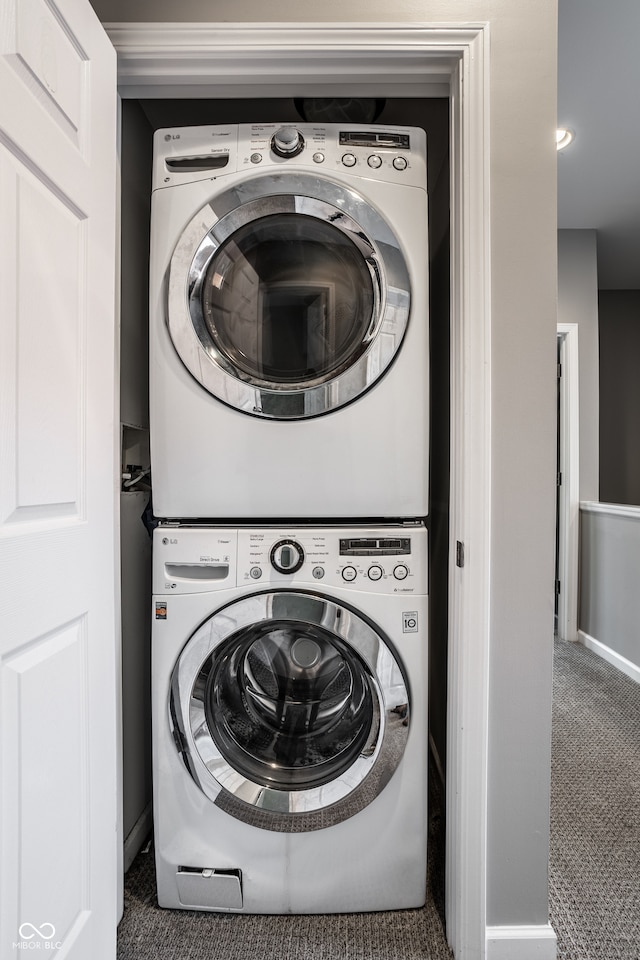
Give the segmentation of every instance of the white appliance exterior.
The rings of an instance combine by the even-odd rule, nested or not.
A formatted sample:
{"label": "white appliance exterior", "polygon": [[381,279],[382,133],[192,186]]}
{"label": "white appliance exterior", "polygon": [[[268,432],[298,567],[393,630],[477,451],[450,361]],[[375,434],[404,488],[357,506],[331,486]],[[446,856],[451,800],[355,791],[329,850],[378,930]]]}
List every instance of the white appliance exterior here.
{"label": "white appliance exterior", "polygon": [[[314,528],[269,527],[261,529],[159,525],[154,534],[154,602],[152,674],[155,839],[159,905],[166,907],[253,913],[315,913],[367,911],[419,907],[426,896],[428,719],[427,714],[427,534],[424,526],[407,524],[380,528],[362,526]],[[326,597],[360,616],[384,637],[402,669],[409,692],[409,721],[396,720],[407,742],[389,781],[378,786],[378,795],[352,815],[322,829],[252,826],[252,807],[246,803],[246,821],[226,811],[224,790],[218,802],[205,795],[176,747],[170,716],[170,689],[177,661],[195,634],[206,632],[208,618],[242,598],[257,597],[269,591],[298,591]],[[410,554],[402,556],[341,556],[339,542],[351,537],[410,538]],[[305,560],[294,574],[277,573],[268,560],[272,549],[280,540],[292,540],[302,546]],[[374,566],[383,568],[378,580],[369,579],[368,571]],[[342,571],[353,566],[356,577],[348,583]],[[397,580],[393,571],[402,565],[406,569]],[[259,580],[250,571],[263,570]]]}
{"label": "white appliance exterior", "polygon": [[[339,144],[340,133],[371,129],[350,125],[297,125],[307,145],[300,155],[286,160],[275,156],[269,145],[278,123],[160,130],[155,134],[151,237],[150,300],[150,381],[151,455],[155,515],[166,518],[391,518],[425,516],[428,509],[429,398],[426,140],[424,132],[414,128],[374,128],[410,138],[410,149]],[[305,412],[297,419],[267,419],[250,411],[262,408],[259,390],[254,401],[242,380],[236,381],[245,399],[236,397],[229,377],[223,391],[225,403],[205,388],[210,359],[193,335],[179,357],[169,326],[188,301],[187,278],[193,251],[214,224],[221,224],[229,191],[312,194],[314,182],[323,197],[328,197],[368,233],[380,261],[383,316],[377,328],[376,345],[361,356],[356,377],[370,384],[362,393],[348,386],[345,405],[329,409],[344,386],[333,380],[302,401]],[[226,166],[216,171],[171,170],[166,163],[205,154],[227,153]],[[386,263],[408,277],[410,300],[385,281]],[[395,329],[406,306],[409,314],[406,328]],[[372,168],[368,159],[380,156],[380,167]],[[348,154],[356,161],[348,168],[342,160]],[[396,170],[393,160],[407,164]]]}

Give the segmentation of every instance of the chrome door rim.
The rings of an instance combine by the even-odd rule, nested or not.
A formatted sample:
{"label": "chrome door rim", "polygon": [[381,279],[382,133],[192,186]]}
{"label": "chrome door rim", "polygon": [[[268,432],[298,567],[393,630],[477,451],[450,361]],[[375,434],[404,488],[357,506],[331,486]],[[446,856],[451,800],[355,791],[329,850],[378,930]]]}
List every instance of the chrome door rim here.
{"label": "chrome door rim", "polygon": [[[175,741],[191,776],[205,795],[219,807],[239,820],[261,828],[282,832],[303,832],[327,827],[349,818],[364,808],[379,794],[395,771],[405,749],[409,728],[409,692],[400,665],[383,636],[356,611],[322,595],[300,591],[272,591],[239,598],[216,612],[199,627],[185,645],[172,672],[169,700],[169,715]],[[317,622],[352,649],[366,669],[375,703],[373,730],[354,763],[335,780],[310,789],[288,790],[257,783],[240,774],[220,752],[208,728],[203,703],[194,691],[202,669],[216,649],[241,630],[273,618],[274,598],[287,605],[292,621]],[[310,621],[310,608],[315,614]]]}
{"label": "chrome door rim", "polygon": [[[381,215],[354,191],[327,179],[300,174],[255,177],[226,190],[197,212],[183,232],[172,255],[168,271],[167,320],[169,332],[179,358],[199,383],[216,398],[242,412],[268,419],[293,420],[322,415],[350,403],[374,385],[391,365],[401,346],[409,320],[411,296],[409,274],[397,238]],[[324,378],[297,384],[268,384],[239,369],[215,346],[202,316],[199,295],[205,268],[219,247],[240,227],[267,214],[288,212],[325,221],[343,232],[359,250],[370,276],[374,300],[374,315],[355,359]]]}

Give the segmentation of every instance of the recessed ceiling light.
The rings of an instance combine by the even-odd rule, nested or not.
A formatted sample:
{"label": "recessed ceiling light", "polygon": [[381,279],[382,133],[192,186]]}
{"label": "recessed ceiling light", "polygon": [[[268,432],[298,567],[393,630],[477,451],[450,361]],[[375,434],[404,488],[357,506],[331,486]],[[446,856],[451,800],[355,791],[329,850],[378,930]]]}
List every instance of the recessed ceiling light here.
{"label": "recessed ceiling light", "polygon": [[563,150],[565,148],[574,140],[574,132],[567,128],[558,128],[556,131],[556,145],[557,151]]}

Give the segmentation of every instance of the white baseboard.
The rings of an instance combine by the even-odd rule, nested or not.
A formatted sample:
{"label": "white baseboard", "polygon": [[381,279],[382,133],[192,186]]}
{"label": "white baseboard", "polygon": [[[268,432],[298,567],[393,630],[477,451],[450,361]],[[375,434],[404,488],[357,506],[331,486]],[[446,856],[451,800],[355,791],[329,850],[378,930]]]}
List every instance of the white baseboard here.
{"label": "white baseboard", "polygon": [[620,654],[583,631],[578,630],[578,641],[586,647],[594,652],[636,682],[640,683],[640,667]]}
{"label": "white baseboard", "polygon": [[556,935],[550,924],[526,926],[500,926],[486,927],[486,960],[556,960],[556,952],[557,940]]}
{"label": "white baseboard", "polygon": [[126,838],[124,845],[124,853],[123,862],[124,874],[128,871],[137,854],[142,847],[145,840],[152,830],[152,805],[150,802],[145,808]]}

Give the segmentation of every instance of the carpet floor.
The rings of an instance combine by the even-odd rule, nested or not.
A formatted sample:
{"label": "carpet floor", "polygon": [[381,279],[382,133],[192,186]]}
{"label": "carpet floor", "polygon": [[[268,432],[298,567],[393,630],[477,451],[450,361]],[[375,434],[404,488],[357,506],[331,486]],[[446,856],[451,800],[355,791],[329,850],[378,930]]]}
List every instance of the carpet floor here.
{"label": "carpet floor", "polygon": [[640,956],[640,686],[580,644],[557,641],[555,650],[551,812],[550,917],[558,938],[558,960],[637,960]]}

